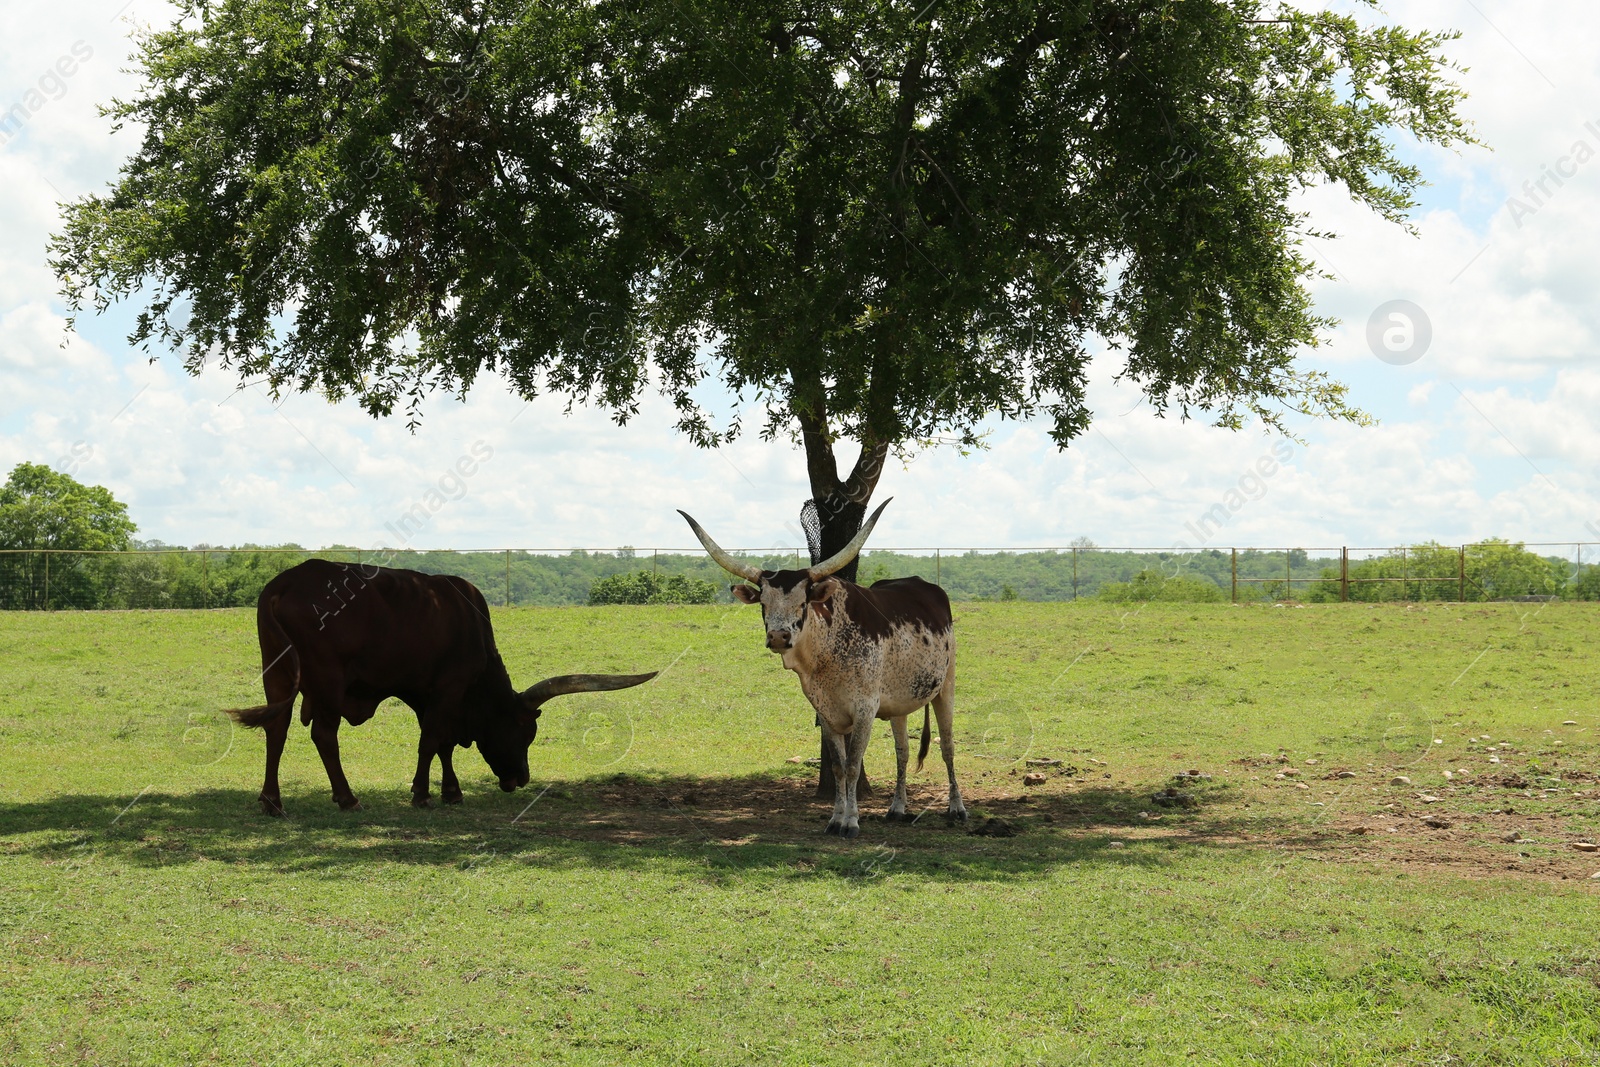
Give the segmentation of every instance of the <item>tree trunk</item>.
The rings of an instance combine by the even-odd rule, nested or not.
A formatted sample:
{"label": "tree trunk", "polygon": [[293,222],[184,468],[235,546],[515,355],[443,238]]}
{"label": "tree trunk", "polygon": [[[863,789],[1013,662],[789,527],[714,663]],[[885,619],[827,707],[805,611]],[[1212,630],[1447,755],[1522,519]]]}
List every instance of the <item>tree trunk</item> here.
{"label": "tree trunk", "polygon": [[[797,414],[802,430],[810,485],[820,521],[822,558],[828,558],[846,546],[859,531],[880,476],[888,450],[888,444],[865,442],[848,478],[841,481],[824,413],[818,400],[813,410]],[[836,574],[845,580],[855,581],[859,560],[853,560]]]}
{"label": "tree trunk", "polygon": [[[821,521],[821,558],[826,559],[844,548],[858,534],[866,514],[866,504],[837,499],[830,505],[825,505],[821,500],[817,501],[818,516]],[[837,572],[836,576],[847,581],[856,582],[859,562],[859,556]]]}
{"label": "tree trunk", "polygon": [[[801,426],[813,499],[821,522],[821,557],[826,559],[844,548],[859,532],[888,451],[888,445],[865,443],[848,479],[841,481],[818,389],[812,408],[796,413]],[[821,771],[816,794],[817,799],[834,800],[837,786],[827,737],[819,718]],[[853,559],[835,575],[841,579],[855,582],[859,560]],[[871,790],[863,764],[857,783],[858,796],[871,795]]]}
{"label": "tree trunk", "polygon": [[[822,728],[819,719],[818,724],[821,737],[820,751],[821,761],[821,773],[815,795],[817,799],[833,802],[836,798],[837,781],[833,768],[833,762],[826,730]],[[857,789],[858,797],[873,795],[865,769],[864,760],[858,778]]]}

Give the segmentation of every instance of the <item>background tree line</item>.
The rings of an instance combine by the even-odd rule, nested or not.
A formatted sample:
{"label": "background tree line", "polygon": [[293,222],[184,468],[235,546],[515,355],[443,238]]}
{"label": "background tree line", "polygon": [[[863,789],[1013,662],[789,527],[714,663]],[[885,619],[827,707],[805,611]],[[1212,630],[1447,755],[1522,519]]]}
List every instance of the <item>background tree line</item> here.
{"label": "background tree line", "polygon": [[[265,583],[281,571],[314,557],[461,575],[480,587],[492,604],[531,605],[730,602],[724,572],[701,553],[639,553],[629,547],[554,555],[515,551],[389,551],[339,545],[313,550],[298,545],[178,546],[134,539],[137,526],[110,492],[41,465],[22,463],[0,489],[0,610],[251,607]],[[1092,597],[1119,602],[1228,600],[1237,568],[1240,599],[1340,600],[1339,559],[1311,557],[1303,550],[1225,550],[1137,552],[1102,549],[1081,537],[1068,549],[1024,552],[959,552],[934,556],[870,550],[862,556],[861,582],[914,575],[938,581],[956,601],[997,600],[1061,601]],[[1461,549],[1429,542],[1349,564],[1350,601],[1457,600],[1485,601],[1532,595],[1600,600],[1600,568],[1530,551],[1520,543],[1496,539]],[[806,564],[806,548],[775,548],[745,557],[767,569]]]}
{"label": "background tree line", "polygon": [[[279,572],[312,557],[373,563],[463,576],[482,589],[492,605],[556,605],[731,602],[724,573],[702,555],[575,550],[561,555],[493,551],[384,553],[341,546],[312,550],[297,545],[183,548],[137,541],[129,552],[110,554],[53,553],[46,587],[42,553],[0,553],[0,609],[204,608],[253,606],[262,586]],[[865,553],[860,575],[863,582],[913,575],[938,580],[955,601],[1063,601],[1092,598],[1121,602],[1219,602],[1231,599],[1232,555],[1224,549],[1199,555],[1083,549],[1076,550],[1076,582],[1072,550],[911,555],[884,551]],[[1538,554],[1503,540],[1468,549],[1466,600],[1483,601],[1538,595],[1587,600],[1600,599],[1600,568]],[[1350,564],[1349,600],[1362,602],[1456,600],[1459,592],[1457,548],[1422,544],[1381,558]],[[1318,603],[1340,600],[1338,559],[1293,559],[1298,553],[1242,551],[1238,554],[1240,601],[1292,599]],[[796,565],[793,550],[745,556],[771,570]],[[1292,595],[1285,596],[1285,571],[1294,576]],[[1373,578],[1392,579],[1381,584],[1359,584]]]}

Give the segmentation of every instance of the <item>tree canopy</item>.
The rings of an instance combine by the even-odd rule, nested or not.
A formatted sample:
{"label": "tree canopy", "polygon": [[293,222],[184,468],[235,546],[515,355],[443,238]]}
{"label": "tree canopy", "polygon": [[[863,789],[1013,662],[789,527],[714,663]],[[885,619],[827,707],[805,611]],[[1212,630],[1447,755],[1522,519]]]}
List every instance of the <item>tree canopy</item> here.
{"label": "tree canopy", "polygon": [[[1441,35],[1249,0],[1045,0],[748,4],[695,0],[186,0],[177,23],[140,38],[143,87],[107,113],[146,132],[109,192],[70,204],[51,253],[73,311],[130,297],[143,304],[131,342],[178,350],[191,372],[218,360],[245,380],[357,399],[374,415],[409,414],[434,390],[461,391],[492,370],[525,399],[554,392],[629,419],[652,387],[672,399],[681,430],[702,446],[733,438],[753,411],[762,434],[803,442],[829,553],[854,533],[888,454],[942,440],[971,444],[985,417],[1043,417],[1061,448],[1088,427],[1087,368],[1097,337],[1120,352],[1121,372],[1159,411],[1279,425],[1289,410],[1357,419],[1340,384],[1296,361],[1329,325],[1310,305],[1304,237],[1317,232],[1293,198],[1306,187],[1331,182],[1388,219],[1403,220],[1422,177],[1396,150],[1397,134],[1446,145],[1469,141]],[[719,424],[695,390],[717,382],[741,398],[739,413]],[[832,448],[842,438],[862,445],[852,470],[842,476]]]}

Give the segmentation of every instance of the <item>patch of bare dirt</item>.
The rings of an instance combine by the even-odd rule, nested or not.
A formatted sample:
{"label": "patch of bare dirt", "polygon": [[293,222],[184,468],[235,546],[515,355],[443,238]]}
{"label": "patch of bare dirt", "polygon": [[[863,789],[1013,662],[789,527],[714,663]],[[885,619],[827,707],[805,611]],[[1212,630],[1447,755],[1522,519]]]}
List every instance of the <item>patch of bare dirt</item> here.
{"label": "patch of bare dirt", "polygon": [[1476,876],[1515,874],[1551,881],[1588,881],[1600,868],[1600,856],[1573,847],[1592,840],[1586,832],[1569,826],[1572,817],[1559,812],[1518,813],[1515,808],[1485,813],[1436,809],[1436,804],[1427,811],[1400,811],[1379,816],[1346,814],[1330,819],[1331,834],[1319,843],[1319,851],[1331,852],[1342,858],[1382,862],[1416,869],[1434,869]]}
{"label": "patch of bare dirt", "polygon": [[[1025,785],[1000,774],[986,774],[962,787],[971,818],[965,826],[947,824],[943,783],[919,782],[909,790],[911,824],[885,820],[891,790],[878,781],[862,805],[862,841],[951,849],[975,830],[1002,825],[1027,848],[1053,842],[1168,840],[1192,845],[1286,851],[1312,860],[1384,865],[1412,872],[1434,871],[1468,877],[1523,877],[1552,882],[1592,881],[1599,890],[1600,854],[1576,848],[1593,837],[1576,824],[1579,814],[1591,814],[1600,797],[1573,801],[1565,807],[1515,792],[1493,811],[1474,810],[1472,797],[1364,796],[1343,810],[1332,807],[1307,816],[1304,791],[1292,792],[1293,782],[1236,783],[1243,788],[1200,789],[1198,810],[1157,806],[1150,786],[1061,774],[1042,785]],[[831,841],[822,835],[832,803],[815,798],[815,778],[809,776],[664,779],[619,776],[605,781],[566,785],[520,820],[528,828],[569,838],[640,844],[695,838],[724,845],[785,844],[812,846]],[[1369,785],[1388,781],[1386,771]]]}

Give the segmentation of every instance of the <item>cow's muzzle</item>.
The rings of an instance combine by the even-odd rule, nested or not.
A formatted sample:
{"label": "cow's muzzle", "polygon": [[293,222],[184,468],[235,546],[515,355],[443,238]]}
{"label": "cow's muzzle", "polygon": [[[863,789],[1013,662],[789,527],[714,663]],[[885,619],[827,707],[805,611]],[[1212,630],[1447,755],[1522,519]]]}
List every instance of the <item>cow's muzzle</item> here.
{"label": "cow's muzzle", "polygon": [[789,650],[792,646],[792,633],[787,630],[768,630],[766,637],[766,644],[769,650],[780,653]]}

